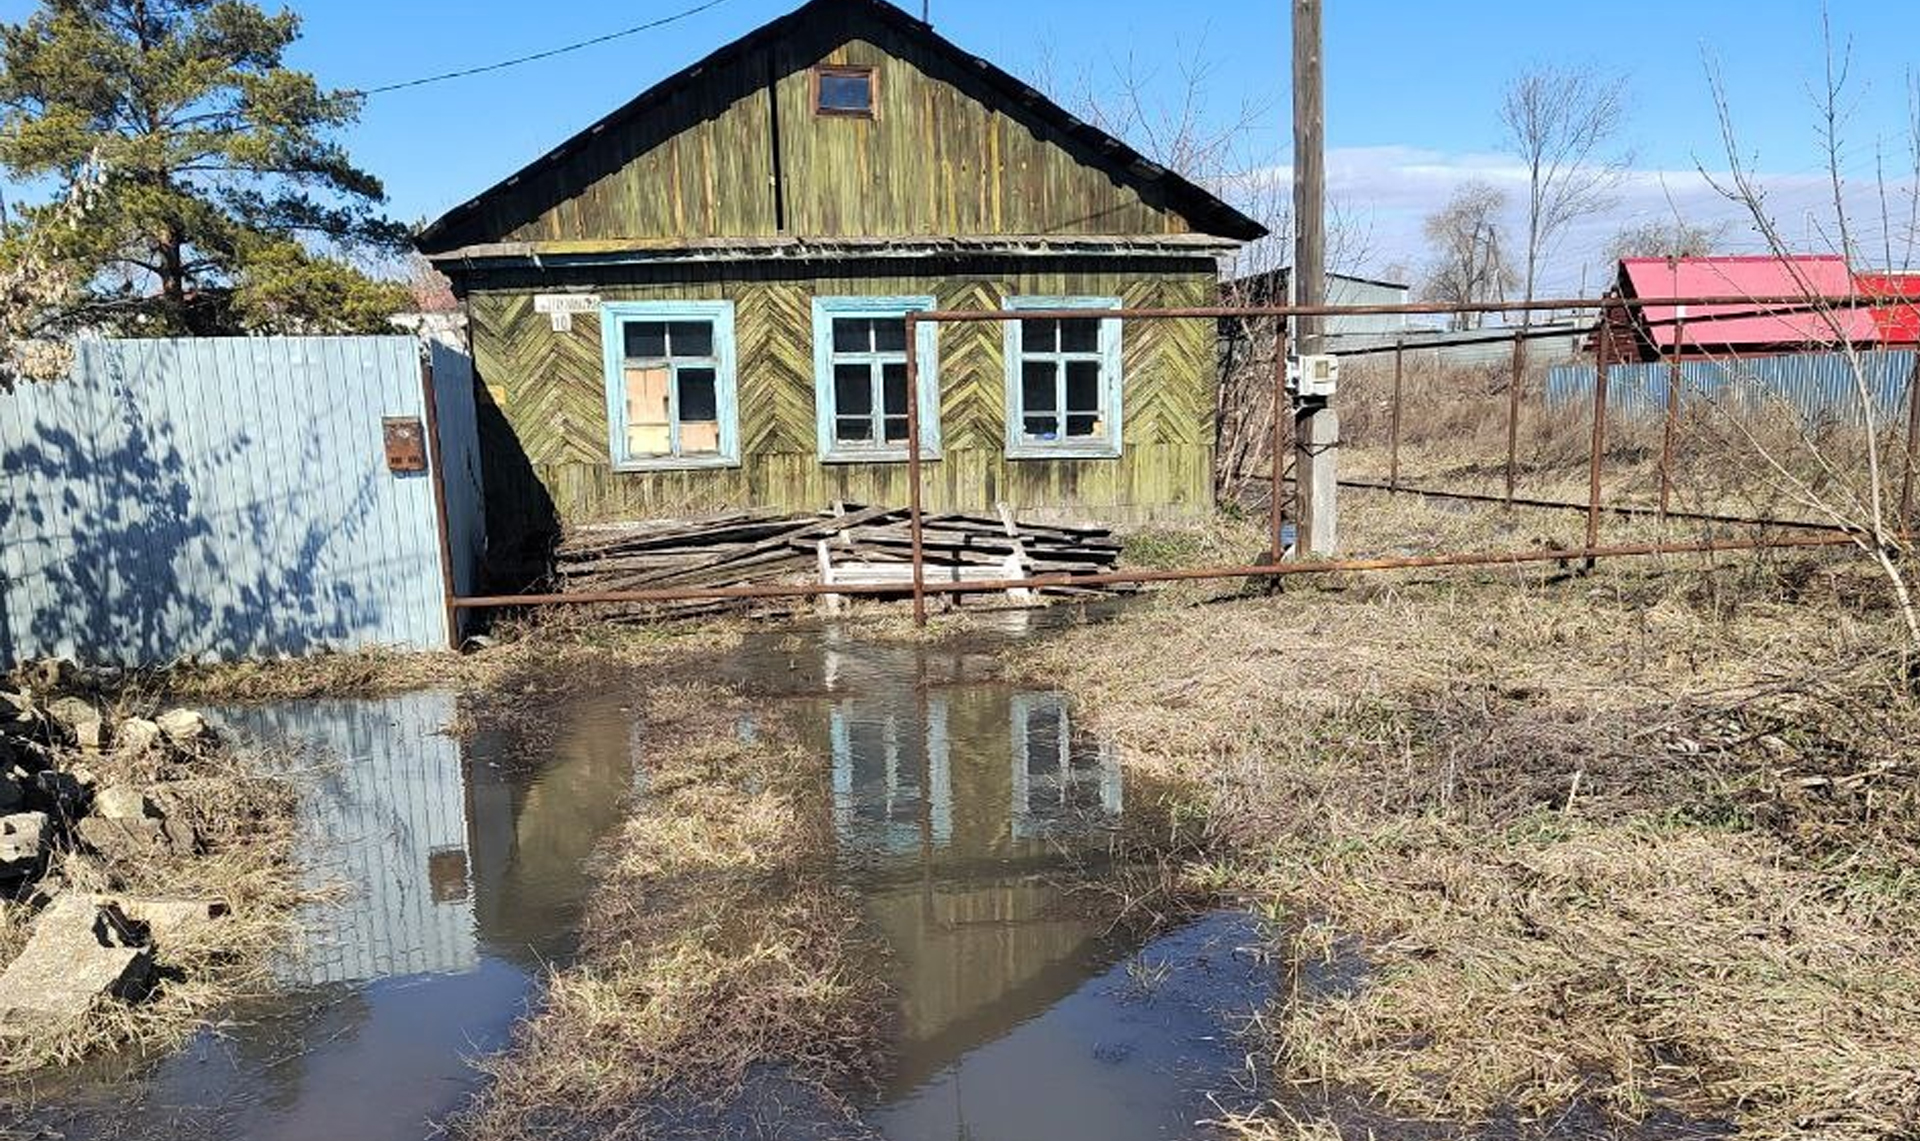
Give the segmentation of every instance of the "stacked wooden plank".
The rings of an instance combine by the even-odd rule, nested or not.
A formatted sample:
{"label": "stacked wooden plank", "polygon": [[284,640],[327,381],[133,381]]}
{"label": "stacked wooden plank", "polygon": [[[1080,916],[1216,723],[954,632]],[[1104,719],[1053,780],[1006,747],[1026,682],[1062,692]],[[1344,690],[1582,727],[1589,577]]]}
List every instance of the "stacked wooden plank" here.
{"label": "stacked wooden plank", "polygon": [[[568,536],[555,551],[554,574],[558,590],[570,593],[654,589],[681,589],[785,583],[897,583],[909,589],[912,540],[906,509],[841,505],[832,510],[796,515],[746,511],[697,520],[664,520],[583,527]],[[1115,569],[1122,545],[1107,528],[1023,523],[1003,509],[998,517],[949,513],[923,515],[923,555],[926,581],[980,581],[1040,575],[1090,575]],[[703,612],[740,605],[739,601],[689,600],[659,606],[677,612]],[[1096,588],[1066,586],[1049,592],[1074,594]],[[777,604],[778,609],[806,608],[805,599]]]}

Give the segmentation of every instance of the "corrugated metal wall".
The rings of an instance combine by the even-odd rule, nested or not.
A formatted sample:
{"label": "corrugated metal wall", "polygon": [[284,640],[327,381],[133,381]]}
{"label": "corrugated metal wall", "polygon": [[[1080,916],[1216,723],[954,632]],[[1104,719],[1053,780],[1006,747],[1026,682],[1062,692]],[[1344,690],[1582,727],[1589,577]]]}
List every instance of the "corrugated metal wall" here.
{"label": "corrugated metal wall", "polygon": [[[1682,402],[1708,401],[1734,409],[1752,408],[1773,400],[1784,401],[1809,416],[1859,424],[1862,420],[1862,403],[1852,367],[1843,353],[1810,353],[1756,358],[1683,361],[1680,394]],[[1611,412],[1630,417],[1663,417],[1671,369],[1663,362],[1610,365],[1608,372],[1608,406]],[[1857,353],[1876,415],[1882,423],[1903,414],[1916,357],[1913,350],[1888,350]],[[1590,365],[1566,365],[1549,370],[1547,400],[1550,407],[1591,404],[1596,370]]]}
{"label": "corrugated metal wall", "polygon": [[[381,417],[424,415],[418,341],[407,337],[314,337],[82,342],[71,378],[0,394],[0,661],[55,655],[98,663],[149,664],[184,658],[267,656],[381,645],[429,649],[447,644],[431,483],[425,474],[395,475],[385,465]],[[471,385],[450,361],[437,392],[449,470],[477,469]],[[464,478],[448,480],[459,573],[470,579],[480,538],[475,492]]]}

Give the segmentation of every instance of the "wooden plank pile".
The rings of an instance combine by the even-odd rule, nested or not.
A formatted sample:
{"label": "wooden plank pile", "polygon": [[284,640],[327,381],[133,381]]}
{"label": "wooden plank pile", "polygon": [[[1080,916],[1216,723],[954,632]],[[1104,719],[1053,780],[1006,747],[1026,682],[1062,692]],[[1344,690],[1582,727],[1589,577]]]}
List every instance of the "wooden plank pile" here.
{"label": "wooden plank pile", "polygon": [[[911,535],[907,509],[840,505],[829,511],[795,515],[745,511],[697,520],[661,520],[582,527],[565,538],[554,553],[555,588],[564,593],[796,583],[897,583],[906,594],[911,584]],[[1038,575],[1088,575],[1114,570],[1122,547],[1108,528],[1020,523],[1003,507],[998,517],[949,513],[923,515],[923,552],[926,581],[987,581]],[[690,614],[742,608],[796,610],[812,608],[812,599],[698,600],[650,604],[645,611]],[[1095,593],[1108,588],[1097,585],[1048,588],[1046,594]]]}

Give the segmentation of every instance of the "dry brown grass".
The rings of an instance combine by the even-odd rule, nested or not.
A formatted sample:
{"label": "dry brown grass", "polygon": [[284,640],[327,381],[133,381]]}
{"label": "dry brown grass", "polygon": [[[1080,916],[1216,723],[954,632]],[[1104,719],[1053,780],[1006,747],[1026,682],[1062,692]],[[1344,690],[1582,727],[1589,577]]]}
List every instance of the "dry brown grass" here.
{"label": "dry brown grass", "polygon": [[876,951],[860,931],[857,901],[831,883],[824,862],[831,816],[810,759],[789,743],[779,726],[761,719],[750,734],[741,729],[747,706],[735,695],[707,684],[654,689],[644,712],[648,736],[646,787],[625,827],[601,849],[597,885],[584,918],[580,962],[554,974],[543,1009],[521,1025],[508,1052],[482,1063],[492,1078],[491,1088],[453,1123],[454,1135],[489,1140],[554,1135],[645,1136],[661,1107],[724,1097],[761,1065],[779,1066],[831,1099],[872,1067],[885,991],[868,958]]}
{"label": "dry brown grass", "polygon": [[[1593,576],[1560,578],[1551,570],[1384,575],[1246,599],[1173,594],[1102,629],[1068,632],[1022,656],[1021,672],[1070,689],[1087,716],[1121,739],[1134,763],[1195,783],[1228,845],[1187,872],[1201,886],[1252,891],[1294,922],[1297,957],[1361,936],[1371,973],[1355,994],[1302,992],[1272,1012],[1277,1071],[1289,1093],[1248,1132],[1268,1136],[1364,1135],[1332,1103],[1355,1096],[1377,1113],[1447,1132],[1495,1117],[1534,1120],[1583,1104],[1630,1121],[1656,1109],[1733,1122],[1755,1137],[1894,1138],[1920,1130],[1920,843],[1920,716],[1881,583],[1857,560],[1759,555],[1702,570],[1697,560],[1606,564]],[[1423,511],[1443,543],[1513,544],[1498,515],[1449,512],[1402,498],[1355,527],[1361,537],[1418,532]]]}

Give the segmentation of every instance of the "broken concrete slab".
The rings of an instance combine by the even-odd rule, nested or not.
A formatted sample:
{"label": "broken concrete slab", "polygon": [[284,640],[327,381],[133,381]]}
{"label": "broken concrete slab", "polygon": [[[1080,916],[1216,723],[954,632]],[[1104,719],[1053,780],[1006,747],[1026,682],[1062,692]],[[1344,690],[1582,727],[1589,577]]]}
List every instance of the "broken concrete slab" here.
{"label": "broken concrete slab", "polygon": [[100,710],[91,703],[79,697],[67,696],[54,699],[43,706],[44,713],[56,723],[70,731],[78,726],[105,721]]}
{"label": "broken concrete slab", "polygon": [[152,948],[128,945],[132,928],[115,908],[97,906],[90,897],[59,897],[36,918],[26,947],[0,976],[0,1038],[32,1035],[57,1030],[85,1017],[98,1001],[109,998],[135,1002],[147,994],[154,980]]}
{"label": "broken concrete slab", "polygon": [[97,893],[92,898],[97,905],[116,907],[134,926],[145,928],[147,943],[163,954],[170,948],[207,943],[223,918],[229,914],[229,908],[223,901],[208,899],[162,899]]}
{"label": "broken concrete slab", "polygon": [[197,848],[198,836],[190,826],[153,817],[117,819],[90,816],[79,821],[74,832],[84,845],[109,860],[136,861],[160,852],[190,854]]}
{"label": "broken concrete slab", "polygon": [[119,723],[114,734],[114,747],[121,753],[134,756],[141,755],[158,746],[164,736],[163,730],[154,720],[136,717],[126,719]]}
{"label": "broken concrete slab", "polygon": [[176,708],[159,715],[153,720],[168,740],[176,745],[189,746],[199,743],[211,734],[211,727],[204,715],[194,709]]}
{"label": "broken concrete slab", "polygon": [[93,814],[111,820],[125,820],[159,816],[158,812],[153,803],[140,789],[125,785],[114,785],[102,788],[95,792],[93,799]]}
{"label": "broken concrete slab", "polygon": [[29,874],[38,869],[49,840],[47,814],[39,812],[27,812],[0,816],[0,875],[9,877]]}

